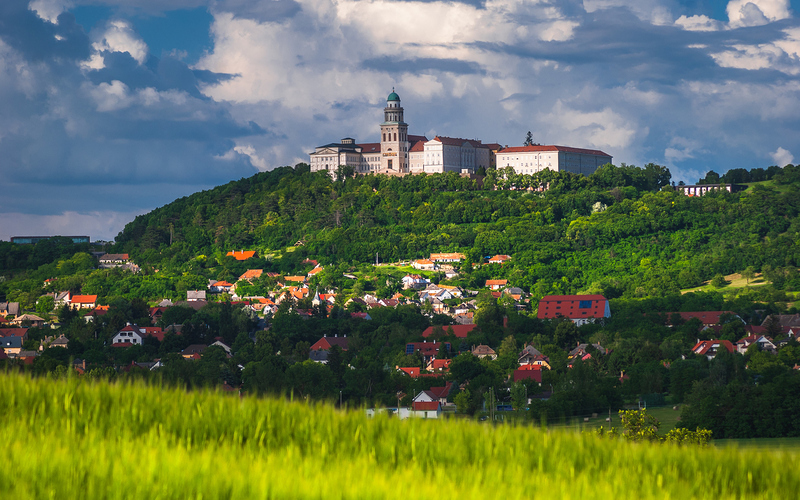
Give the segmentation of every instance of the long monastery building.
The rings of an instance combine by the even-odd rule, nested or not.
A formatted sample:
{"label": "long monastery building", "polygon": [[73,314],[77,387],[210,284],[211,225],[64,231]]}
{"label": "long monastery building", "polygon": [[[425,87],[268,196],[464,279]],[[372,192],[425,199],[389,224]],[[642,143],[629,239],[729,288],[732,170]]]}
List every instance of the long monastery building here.
{"label": "long monastery building", "polygon": [[352,138],[343,138],[340,143],[332,143],[317,147],[310,155],[311,171],[328,171],[333,177],[339,166],[350,166],[358,174],[379,173],[394,175],[453,172],[464,174],[474,174],[480,169],[513,167],[517,174],[533,174],[545,169],[589,175],[600,166],[612,162],[612,157],[602,151],[559,146],[544,146],[502,147],[498,144],[485,144],[478,140],[437,136],[430,140],[425,136],[408,134],[408,124],[404,122],[404,110],[398,95],[394,90],[389,94],[384,112],[384,121],[380,125],[380,142],[359,144]]}

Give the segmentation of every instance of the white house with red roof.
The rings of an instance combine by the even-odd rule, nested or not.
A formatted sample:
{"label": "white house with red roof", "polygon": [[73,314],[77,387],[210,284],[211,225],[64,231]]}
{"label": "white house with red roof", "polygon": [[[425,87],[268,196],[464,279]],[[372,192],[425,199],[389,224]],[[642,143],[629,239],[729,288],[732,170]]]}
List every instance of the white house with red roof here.
{"label": "white house with red roof", "polygon": [[736,344],[737,352],[744,354],[751,345],[758,344],[761,350],[774,353],[776,350],[775,344],[767,337],[763,335],[758,335],[754,334],[739,340]]}
{"label": "white house with red roof", "polygon": [[489,264],[501,264],[508,260],[512,258],[508,255],[503,255],[505,254],[501,255],[496,255],[490,258],[488,261]]}
{"label": "white house with red roof", "polygon": [[611,315],[609,304],[607,299],[601,295],[553,295],[544,297],[539,301],[538,312],[538,319],[549,319],[561,317],[568,318],[579,326],[604,318],[609,318]]}
{"label": "white house with red roof", "polygon": [[97,295],[72,295],[69,300],[69,305],[71,309],[94,309],[97,304]]}
{"label": "white house with red roof", "polygon": [[731,341],[715,339],[716,340],[710,340],[700,341],[692,348],[692,352],[699,355],[705,355],[709,360],[713,359],[720,350],[724,349],[729,352],[733,353],[735,349]]}
{"label": "white house with red roof", "polygon": [[437,269],[437,265],[432,261],[428,259],[419,259],[412,262],[412,267],[418,270],[422,270],[433,271]]}
{"label": "white house with red roof", "polygon": [[498,169],[512,167],[517,174],[535,174],[546,169],[554,171],[563,171],[590,176],[597,168],[612,161],[612,156],[598,150],[586,149],[552,145],[533,145],[529,146],[504,148],[496,153],[496,164]]}
{"label": "white house with red roof", "polygon": [[446,172],[473,173],[481,167],[490,168],[493,151],[490,146],[484,144],[479,140],[465,139],[442,136],[436,136],[435,138],[424,143],[422,155],[422,169],[419,171],[419,164],[414,162],[412,173],[441,173]]}
{"label": "white house with red roof", "polygon": [[499,290],[506,286],[508,282],[506,279],[491,279],[486,281],[485,286],[492,290]]}
{"label": "white house with red roof", "polygon": [[144,339],[148,336],[152,336],[161,341],[163,341],[164,333],[162,329],[158,327],[140,327],[136,325],[128,324],[120,330],[112,339],[112,346],[117,347],[123,346],[124,347],[134,345],[142,345]]}

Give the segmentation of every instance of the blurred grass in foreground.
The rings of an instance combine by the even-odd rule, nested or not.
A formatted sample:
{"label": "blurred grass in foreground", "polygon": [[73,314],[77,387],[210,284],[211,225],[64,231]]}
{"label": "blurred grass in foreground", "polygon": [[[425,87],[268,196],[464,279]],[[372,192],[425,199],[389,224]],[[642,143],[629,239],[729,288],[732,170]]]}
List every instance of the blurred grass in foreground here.
{"label": "blurred grass in foreground", "polygon": [[0,492],[2,498],[426,498],[665,498],[793,498],[800,487],[800,475],[775,464],[794,463],[799,455],[794,452],[683,447],[631,443],[584,434],[546,431],[522,426],[489,426],[463,421],[400,421],[383,418],[369,420],[360,413],[344,413],[327,406],[309,406],[277,400],[244,399],[214,392],[186,392],[164,388],[91,382],[74,378],[67,380],[32,379],[8,374],[0,376],[0,414],[3,418],[0,446],[4,464]]}

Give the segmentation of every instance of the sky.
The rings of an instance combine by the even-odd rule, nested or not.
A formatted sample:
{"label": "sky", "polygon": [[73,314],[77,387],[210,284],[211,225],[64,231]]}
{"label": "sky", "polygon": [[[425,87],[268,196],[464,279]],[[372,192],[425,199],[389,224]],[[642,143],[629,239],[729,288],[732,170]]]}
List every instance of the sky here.
{"label": "sky", "polygon": [[276,167],[305,161],[316,146],[353,136],[359,142],[377,142],[386,98],[393,88],[400,95],[411,134],[468,138],[519,147],[530,130],[535,142],[601,150],[613,156],[615,164],[642,165],[651,162],[669,167],[675,181],[694,183],[708,172],[794,163],[800,154],[800,0],[414,0],[1,0],[0,5],[0,240],[23,235],[88,235],[94,240],[112,240],[133,217],[192,193]]}

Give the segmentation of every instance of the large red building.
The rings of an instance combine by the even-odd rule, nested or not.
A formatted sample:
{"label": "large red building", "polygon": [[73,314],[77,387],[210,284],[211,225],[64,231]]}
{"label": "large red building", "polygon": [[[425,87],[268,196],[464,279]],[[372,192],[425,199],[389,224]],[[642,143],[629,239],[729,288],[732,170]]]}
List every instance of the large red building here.
{"label": "large red building", "polygon": [[568,318],[577,324],[580,325],[602,318],[607,318],[611,316],[608,300],[601,295],[553,295],[544,297],[539,301],[538,312],[538,319],[545,319],[563,317]]}

